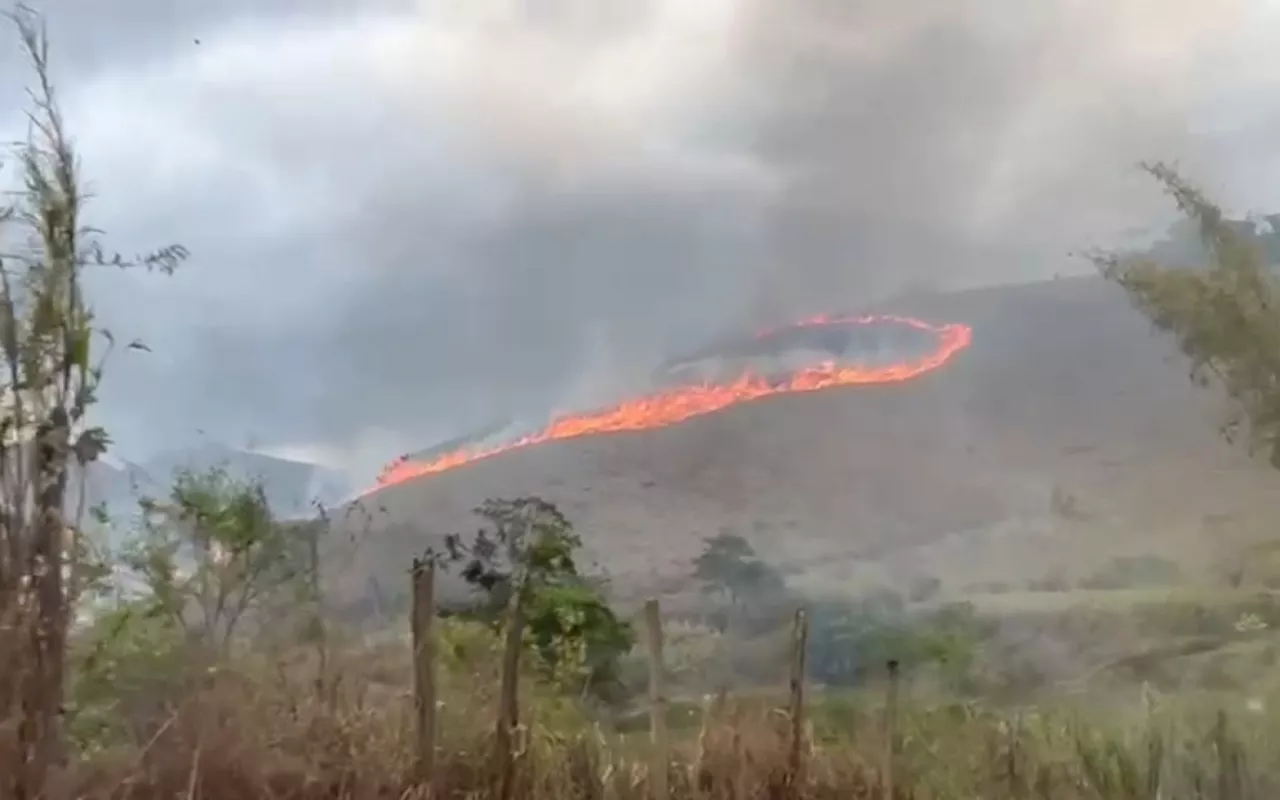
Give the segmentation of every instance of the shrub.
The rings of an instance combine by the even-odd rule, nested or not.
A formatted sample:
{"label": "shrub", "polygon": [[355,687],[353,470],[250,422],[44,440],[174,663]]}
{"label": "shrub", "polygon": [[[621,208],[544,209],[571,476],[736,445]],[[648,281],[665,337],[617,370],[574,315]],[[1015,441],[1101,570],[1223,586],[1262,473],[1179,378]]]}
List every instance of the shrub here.
{"label": "shrub", "polygon": [[943,667],[950,679],[958,681],[969,672],[974,662],[981,631],[970,604],[954,604],[933,612],[912,614],[891,611],[874,599],[851,603],[825,602],[813,605],[810,637],[810,673],[815,680],[831,686],[855,686],[880,670],[889,659],[897,660],[906,670],[930,665]]}
{"label": "shrub", "polygon": [[1067,591],[1070,587],[1065,575],[1061,569],[1055,569],[1043,577],[1038,579],[1033,579],[1027,582],[1027,590],[1035,592],[1062,592]]}
{"label": "shrub", "polygon": [[1114,590],[1128,588],[1141,588],[1171,586],[1179,582],[1181,578],[1181,569],[1177,563],[1162,557],[1151,555],[1113,558],[1097,572],[1079,581],[1079,588],[1093,590]]}
{"label": "shrub", "polygon": [[918,603],[925,602],[933,598],[939,593],[941,586],[941,581],[933,576],[922,576],[911,580],[908,591],[908,599],[912,602]]}

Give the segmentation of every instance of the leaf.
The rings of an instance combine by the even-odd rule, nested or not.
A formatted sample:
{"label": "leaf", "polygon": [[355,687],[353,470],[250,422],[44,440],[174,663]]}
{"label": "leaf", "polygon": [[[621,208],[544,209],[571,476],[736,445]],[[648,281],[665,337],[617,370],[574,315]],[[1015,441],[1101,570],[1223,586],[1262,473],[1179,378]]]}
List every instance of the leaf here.
{"label": "leaf", "polygon": [[86,371],[89,367],[91,330],[86,327],[69,336],[67,360],[69,366]]}
{"label": "leaf", "polygon": [[92,427],[81,432],[73,445],[72,449],[78,462],[83,465],[93,462],[105,453],[110,443],[110,439],[105,429],[98,427]]}

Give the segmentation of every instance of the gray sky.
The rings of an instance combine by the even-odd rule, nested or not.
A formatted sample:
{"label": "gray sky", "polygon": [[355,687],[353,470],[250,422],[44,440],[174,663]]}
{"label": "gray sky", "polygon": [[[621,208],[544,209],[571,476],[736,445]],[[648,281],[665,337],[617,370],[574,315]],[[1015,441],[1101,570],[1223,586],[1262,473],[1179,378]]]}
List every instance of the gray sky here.
{"label": "gray sky", "polygon": [[[1247,0],[859,0],[368,0],[45,0],[63,102],[94,190],[93,220],[122,251],[179,240],[194,256],[176,278],[102,276],[98,306],[120,338],[144,337],[155,352],[119,354],[107,379],[103,418],[129,457],[190,440],[199,429],[223,441],[322,456],[362,470],[494,418],[536,407],[598,404],[635,385],[658,361],[728,327],[859,305],[911,284],[954,285],[1036,278],[1079,267],[1063,254],[1150,220],[1164,207],[1158,192],[1131,167],[1140,158],[1175,158],[1232,200],[1275,209],[1276,131],[1276,15]],[[0,128],[18,135],[22,75],[12,47],[0,46]]]}

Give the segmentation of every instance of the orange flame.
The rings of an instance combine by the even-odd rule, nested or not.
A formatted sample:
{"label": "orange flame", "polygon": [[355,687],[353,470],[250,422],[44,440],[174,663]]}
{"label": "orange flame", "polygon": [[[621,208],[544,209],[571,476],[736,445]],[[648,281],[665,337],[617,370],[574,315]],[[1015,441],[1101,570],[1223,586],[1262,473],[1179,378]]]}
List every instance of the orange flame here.
{"label": "orange flame", "polygon": [[[405,455],[385,467],[371,492],[422,477],[439,473],[512,450],[541,443],[607,433],[645,430],[669,426],[741,403],[773,395],[816,391],[834,387],[902,382],[939,368],[972,343],[972,328],[961,324],[933,325],[914,318],[895,316],[841,317],[820,316],[800,321],[785,327],[890,323],[905,325],[935,335],[936,347],[924,358],[881,366],[841,366],[832,360],[794,372],[780,383],[747,372],[729,384],[705,384],[673,388],[624,402],[611,408],[568,415],[554,420],[544,430],[495,447],[471,449],[464,448],[438,456],[428,461],[412,461]],[[760,339],[778,332],[778,328],[757,333]]]}

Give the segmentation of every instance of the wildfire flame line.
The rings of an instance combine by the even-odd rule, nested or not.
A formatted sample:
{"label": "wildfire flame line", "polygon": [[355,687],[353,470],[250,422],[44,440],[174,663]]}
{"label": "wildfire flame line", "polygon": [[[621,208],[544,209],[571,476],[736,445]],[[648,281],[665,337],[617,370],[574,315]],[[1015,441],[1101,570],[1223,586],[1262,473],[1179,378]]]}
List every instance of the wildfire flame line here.
{"label": "wildfire flame line", "polygon": [[911,317],[883,315],[855,317],[818,316],[756,334],[763,339],[790,328],[843,325],[899,324],[935,335],[936,348],[920,359],[879,366],[841,365],[832,360],[796,371],[782,381],[770,381],[748,371],[729,384],[702,384],[669,389],[624,402],[612,408],[566,415],[552,421],[545,429],[516,440],[486,448],[463,448],[423,461],[414,461],[404,455],[384,468],[370,492],[429,475],[436,474],[505,452],[537,444],[592,435],[662,428],[742,403],[774,395],[816,391],[835,387],[903,382],[941,367],[972,343],[972,328],[961,324],[933,325]]}

